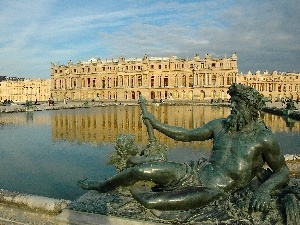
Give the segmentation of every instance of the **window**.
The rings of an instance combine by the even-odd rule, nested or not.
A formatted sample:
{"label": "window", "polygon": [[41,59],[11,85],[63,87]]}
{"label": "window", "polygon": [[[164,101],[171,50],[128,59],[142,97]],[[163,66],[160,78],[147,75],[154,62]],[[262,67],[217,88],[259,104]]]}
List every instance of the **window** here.
{"label": "window", "polygon": [[216,75],[212,75],[212,85],[216,85]]}
{"label": "window", "polygon": [[194,81],[193,80],[193,76],[189,76],[189,87],[193,87]]}
{"label": "window", "polygon": [[139,80],[137,80],[139,88],[141,85],[142,87],[142,77],[140,76],[139,75],[137,79]]}
{"label": "window", "polygon": [[154,76],[151,76],[151,87],[154,87]]}
{"label": "window", "polygon": [[164,87],[167,87],[168,85],[168,77],[165,77],[164,80]]}
{"label": "window", "polygon": [[184,86],[186,86],[186,77],[187,76],[183,75],[182,80],[182,86],[186,87]]}

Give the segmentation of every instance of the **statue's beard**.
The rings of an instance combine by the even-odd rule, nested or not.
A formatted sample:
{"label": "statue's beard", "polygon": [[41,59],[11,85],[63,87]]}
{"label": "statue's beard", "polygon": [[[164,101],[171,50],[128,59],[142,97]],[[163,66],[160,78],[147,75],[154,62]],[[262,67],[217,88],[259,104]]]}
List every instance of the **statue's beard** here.
{"label": "statue's beard", "polygon": [[242,112],[235,109],[232,109],[231,114],[227,119],[227,131],[231,133],[233,133],[237,131],[240,131],[243,127],[249,123],[251,119],[250,120],[250,115],[247,115],[247,112]]}

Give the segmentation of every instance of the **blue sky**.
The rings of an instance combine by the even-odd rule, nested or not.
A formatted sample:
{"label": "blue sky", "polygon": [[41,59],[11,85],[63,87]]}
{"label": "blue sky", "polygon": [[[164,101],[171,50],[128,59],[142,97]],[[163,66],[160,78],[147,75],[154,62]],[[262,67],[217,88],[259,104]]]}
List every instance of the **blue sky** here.
{"label": "blue sky", "polygon": [[50,62],[67,64],[70,59],[74,62],[85,61],[91,58],[109,59],[122,57],[142,57],[145,53],[151,57],[175,55],[181,58],[191,58],[197,53],[204,57],[206,53],[221,57],[237,52],[239,72],[271,71],[293,71],[300,72],[300,5],[298,0],[200,0],[196,1],[188,0],[161,1],[157,0],[121,0],[111,1],[91,0],[87,1],[53,0],[0,0],[0,76],[13,76],[29,78],[50,78]]}

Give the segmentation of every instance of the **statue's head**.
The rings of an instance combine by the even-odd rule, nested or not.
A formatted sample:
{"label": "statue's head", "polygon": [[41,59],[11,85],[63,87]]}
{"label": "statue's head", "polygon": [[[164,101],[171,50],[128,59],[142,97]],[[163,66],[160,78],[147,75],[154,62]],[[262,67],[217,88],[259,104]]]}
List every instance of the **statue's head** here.
{"label": "statue's head", "polygon": [[236,96],[238,97],[246,103],[248,107],[253,107],[258,110],[261,110],[265,105],[264,101],[263,100],[263,95],[259,93],[256,89],[252,88],[252,87],[241,84],[233,83],[229,88],[227,92],[232,98],[232,96]]}
{"label": "statue's head", "polygon": [[263,96],[255,89],[249,86],[233,83],[229,88],[227,93],[231,96],[232,105],[233,104],[239,104],[239,106],[238,107],[234,106],[232,108],[232,114],[229,118],[229,122],[230,126],[237,126],[232,130],[239,130],[245,125],[251,122],[252,121],[257,121],[259,117],[259,112],[265,105],[264,101],[263,100]]}

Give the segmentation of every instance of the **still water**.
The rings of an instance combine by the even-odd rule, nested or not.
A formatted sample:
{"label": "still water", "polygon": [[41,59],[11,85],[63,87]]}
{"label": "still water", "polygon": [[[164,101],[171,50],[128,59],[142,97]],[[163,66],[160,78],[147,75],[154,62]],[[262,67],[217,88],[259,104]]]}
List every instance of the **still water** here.
{"label": "still water", "polygon": [[[60,110],[18,113],[0,114],[0,169],[1,173],[0,188],[24,193],[73,200],[86,192],[77,187],[77,180],[87,177],[93,179],[102,180],[116,173],[114,167],[107,164],[109,159],[108,155],[114,150],[114,142],[120,133],[133,134],[139,147],[146,146],[148,138],[146,129],[141,120],[139,106],[121,106],[114,106]],[[228,116],[230,112],[229,108],[225,107],[195,106],[149,106],[148,109],[162,122],[191,129],[200,126],[213,119]],[[278,116],[266,114],[261,117],[273,130],[279,141],[284,154],[300,154],[300,123]],[[211,141],[192,143],[184,143],[175,141],[155,131],[155,135],[159,141],[169,147],[168,159],[181,162],[204,156],[209,156],[211,147]]]}

